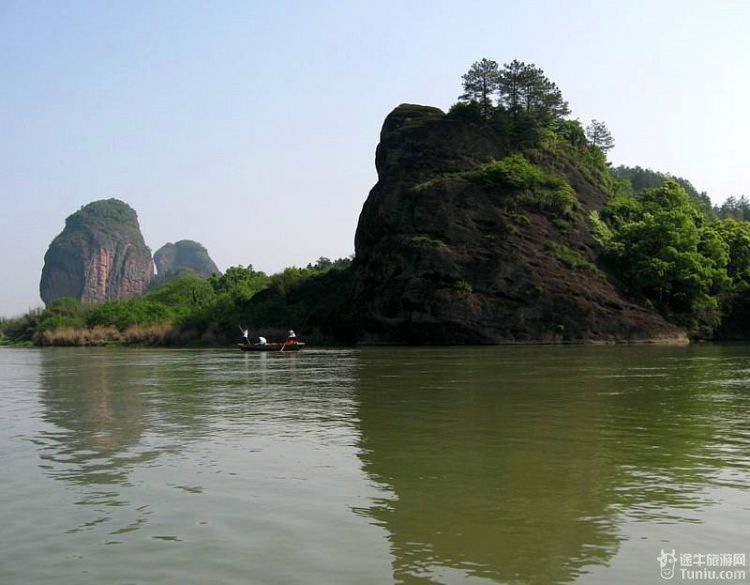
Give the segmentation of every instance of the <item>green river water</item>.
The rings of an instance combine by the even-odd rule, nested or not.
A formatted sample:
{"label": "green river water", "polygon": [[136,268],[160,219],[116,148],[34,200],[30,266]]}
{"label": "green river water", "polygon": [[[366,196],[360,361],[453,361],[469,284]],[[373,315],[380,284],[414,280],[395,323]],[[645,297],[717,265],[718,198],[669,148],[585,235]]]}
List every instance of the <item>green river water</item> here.
{"label": "green river water", "polygon": [[[740,554],[750,556],[750,346],[697,345],[685,347],[612,346],[441,348],[308,349],[298,354],[245,354],[233,350],[0,349],[0,583],[4,585],[71,584],[316,584],[445,583],[581,584],[664,583],[657,558],[663,550],[695,554],[734,553],[734,568],[746,568]],[[689,582],[678,573],[669,583]]]}

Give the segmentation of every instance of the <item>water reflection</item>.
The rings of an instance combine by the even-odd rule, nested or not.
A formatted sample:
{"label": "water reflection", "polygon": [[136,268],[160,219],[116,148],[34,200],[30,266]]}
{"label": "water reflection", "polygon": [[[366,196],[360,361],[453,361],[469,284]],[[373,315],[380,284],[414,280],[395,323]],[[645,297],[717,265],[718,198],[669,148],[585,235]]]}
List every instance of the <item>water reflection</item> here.
{"label": "water reflection", "polygon": [[[307,575],[315,582],[457,582],[564,583],[583,579],[589,572],[616,562],[629,539],[651,537],[653,526],[681,527],[710,520],[712,506],[726,506],[728,490],[745,490],[750,476],[746,454],[750,443],[750,371],[745,365],[748,350],[709,346],[689,348],[503,348],[313,351],[298,355],[255,355],[216,351],[46,350],[40,353],[36,375],[42,424],[31,433],[44,475],[58,486],[73,487],[76,511],[57,511],[69,534],[96,536],[82,546],[89,553],[102,543],[141,546],[122,555],[115,567],[108,558],[98,565],[124,581],[134,556],[150,555],[153,546],[190,546],[182,576],[241,582],[250,571],[260,583]],[[28,531],[28,550],[49,531]],[[59,493],[37,482],[37,499]]]}
{"label": "water reflection", "polygon": [[68,351],[41,351],[41,400],[44,420],[52,425],[34,438],[40,449],[44,469],[53,477],[86,484],[123,483],[134,466],[148,464],[164,453],[176,454],[192,441],[215,438],[230,430],[247,436],[292,437],[309,432],[322,436],[338,437],[351,432],[351,418],[355,413],[351,402],[352,352],[334,352],[324,359],[308,361],[302,370],[297,370],[297,356],[293,353],[276,356],[211,352],[121,351],[114,350]]}
{"label": "water reflection", "polygon": [[42,351],[41,358],[41,388],[40,401],[44,408],[43,420],[53,425],[34,438],[41,451],[42,466],[51,477],[85,485],[127,484],[128,476],[133,467],[150,464],[163,453],[176,452],[188,441],[200,437],[206,430],[207,418],[198,415],[206,412],[201,394],[205,384],[203,373],[191,360],[165,366],[157,356],[137,352],[133,355],[108,350],[76,351]]}
{"label": "water reflection", "polygon": [[[159,506],[162,514],[172,506],[177,517],[181,506],[195,506],[185,499],[237,490],[226,499],[277,497],[296,493],[298,484],[322,473],[332,477],[344,475],[334,467],[345,462],[340,449],[353,453],[358,438],[351,420],[356,414],[351,398],[353,360],[350,352],[336,352],[323,359],[310,358],[298,367],[297,355],[244,355],[237,352],[84,349],[40,351],[39,400],[44,427],[28,438],[37,446],[43,472],[50,478],[77,486],[76,504],[89,505],[92,512],[68,531],[92,530],[118,516],[108,527],[107,538],[119,539],[152,523],[153,499],[165,487],[184,496],[178,499],[171,495]],[[160,534],[152,537],[167,542],[181,541],[178,534]],[[215,513],[232,517],[232,511],[218,508]]]}
{"label": "water reflection", "polygon": [[394,578],[398,582],[460,582],[469,577],[503,582],[560,583],[573,581],[593,565],[607,564],[619,550],[622,522],[665,523],[700,522],[701,510],[714,503],[715,486],[731,481],[735,487],[747,485],[748,470],[742,447],[748,447],[747,421],[739,413],[748,411],[747,377],[737,384],[740,356],[730,348],[544,348],[474,349],[471,354],[448,349],[407,353],[396,370],[390,350],[362,353],[358,375],[362,460],[368,474],[395,494],[365,512],[390,532]]}

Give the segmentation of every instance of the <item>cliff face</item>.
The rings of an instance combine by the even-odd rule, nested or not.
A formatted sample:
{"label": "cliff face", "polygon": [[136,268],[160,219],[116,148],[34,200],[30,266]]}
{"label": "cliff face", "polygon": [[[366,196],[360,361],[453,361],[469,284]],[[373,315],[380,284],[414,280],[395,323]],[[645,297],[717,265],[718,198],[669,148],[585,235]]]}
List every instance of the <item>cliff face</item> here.
{"label": "cliff face", "polygon": [[40,295],[45,304],[61,297],[72,297],[84,302],[95,302],[110,299],[125,299],[141,294],[146,288],[153,277],[154,272],[151,254],[143,239],[135,211],[123,202],[115,199],[92,202],[67,218],[64,230],[52,241],[45,256],[40,285]]}
{"label": "cliff face", "polygon": [[655,313],[626,298],[596,265],[597,249],[592,237],[588,214],[602,206],[607,197],[596,181],[567,158],[540,150],[535,161],[543,170],[563,178],[574,190],[581,208],[563,221],[552,210],[521,204],[510,204],[511,195],[496,186],[489,186],[476,178],[478,166],[507,156],[505,143],[489,128],[445,115],[436,108],[401,104],[385,119],[375,160],[379,178],[361,212],[355,239],[356,254],[355,293],[360,323],[359,340],[363,343],[491,343],[518,342],[687,340],[684,333]]}
{"label": "cliff face", "polygon": [[205,247],[199,243],[191,240],[182,240],[175,243],[168,243],[161,247],[154,255],[154,259],[159,277],[168,277],[180,274],[190,274],[206,278],[215,273],[220,274],[219,269],[210,257]]}

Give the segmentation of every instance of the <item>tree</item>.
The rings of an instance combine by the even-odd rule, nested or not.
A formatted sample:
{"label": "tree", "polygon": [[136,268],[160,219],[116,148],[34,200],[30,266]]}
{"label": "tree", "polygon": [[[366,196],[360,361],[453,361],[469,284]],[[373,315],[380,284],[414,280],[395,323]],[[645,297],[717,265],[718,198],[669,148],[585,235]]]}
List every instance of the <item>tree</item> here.
{"label": "tree", "polygon": [[[692,327],[715,326],[718,322],[718,304],[715,295],[729,286],[727,267],[730,260],[730,250],[721,231],[711,226],[702,227],[703,219],[686,192],[675,180],[669,179],[659,188],[647,189],[635,197],[619,197],[614,205],[608,205],[603,212],[613,230],[613,235],[607,244],[607,253],[622,280],[632,290],[650,299],[664,312],[675,315],[686,323],[697,315],[702,323],[693,323]],[[738,258],[745,252],[738,252]]]}
{"label": "tree", "polygon": [[689,180],[638,166],[628,167],[622,165],[611,169],[611,174],[617,179],[623,182],[624,190],[632,195],[639,195],[647,188],[657,188],[663,186],[667,180],[673,179],[685,190],[690,198],[697,206],[707,219],[712,219],[716,214],[711,206],[711,201],[706,192],[699,192]]}
{"label": "tree", "polygon": [[586,128],[586,136],[592,145],[600,149],[605,153],[614,147],[614,140],[605,123],[594,119]]}
{"label": "tree", "polygon": [[584,130],[581,124],[578,120],[570,120],[560,119],[556,126],[556,133],[575,147],[585,147],[588,143],[587,138]]}
{"label": "tree", "polygon": [[497,62],[485,58],[472,64],[468,72],[462,76],[464,92],[459,99],[464,102],[469,103],[478,103],[480,114],[486,119],[491,119],[493,112],[493,96],[497,91],[499,80],[499,68]]}
{"label": "tree", "polygon": [[730,196],[717,210],[717,212],[720,218],[725,219],[730,218],[739,221],[746,221],[750,220],[750,201],[747,196],[743,195],[739,197]]}
{"label": "tree", "polygon": [[534,65],[514,60],[504,65],[499,74],[498,91],[498,102],[514,113],[524,112],[529,115],[544,123],[558,120],[570,114],[570,110],[557,85],[548,79],[542,70]]}
{"label": "tree", "polygon": [[513,60],[510,64],[504,64],[503,70],[499,74],[498,92],[499,94],[499,103],[505,106],[512,111],[518,111],[522,103],[522,89],[527,83],[528,73],[526,64],[517,60]]}
{"label": "tree", "polygon": [[727,267],[727,271],[736,286],[743,282],[750,285],[750,224],[743,221],[737,221],[731,218],[727,218],[720,221],[716,222],[716,229],[721,237],[728,247],[729,255]]}
{"label": "tree", "polygon": [[252,265],[248,265],[245,269],[242,265],[228,268],[223,275],[212,275],[208,280],[214,291],[218,294],[225,293],[229,293],[235,298],[239,300],[248,300],[257,292],[268,286],[269,282],[269,277],[263,272],[254,270]]}

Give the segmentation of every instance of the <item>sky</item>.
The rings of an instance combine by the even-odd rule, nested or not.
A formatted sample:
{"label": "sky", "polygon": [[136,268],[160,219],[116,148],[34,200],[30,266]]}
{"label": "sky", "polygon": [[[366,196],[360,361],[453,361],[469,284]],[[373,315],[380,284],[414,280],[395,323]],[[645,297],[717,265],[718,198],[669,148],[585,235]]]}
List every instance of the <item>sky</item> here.
{"label": "sky", "polygon": [[685,177],[719,204],[728,196],[750,193],[747,159],[750,34],[750,1],[687,1],[397,1],[283,2],[159,0],[93,1],[0,0],[0,245],[4,278],[0,291],[0,315],[14,315],[41,304],[38,287],[44,254],[51,240],[63,229],[65,218],[90,201],[116,196],[136,209],[145,240],[154,252],[165,243],[189,238],[201,242],[221,269],[240,264],[269,272],[314,261],[321,256],[335,258],[350,255],[359,212],[376,179],[374,156],[382,120],[399,103],[418,103],[449,109],[461,92],[461,76],[473,62],[484,57],[503,63],[516,59],[537,64],[560,87],[573,112],[585,125],[592,119],[605,120],[617,143],[609,158],[614,164],[639,165]]}

